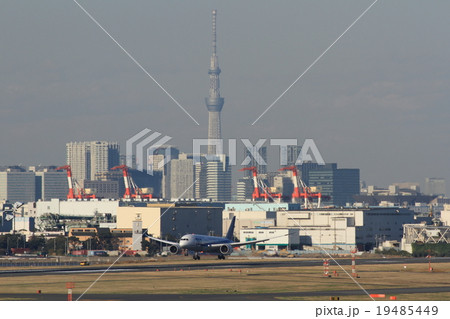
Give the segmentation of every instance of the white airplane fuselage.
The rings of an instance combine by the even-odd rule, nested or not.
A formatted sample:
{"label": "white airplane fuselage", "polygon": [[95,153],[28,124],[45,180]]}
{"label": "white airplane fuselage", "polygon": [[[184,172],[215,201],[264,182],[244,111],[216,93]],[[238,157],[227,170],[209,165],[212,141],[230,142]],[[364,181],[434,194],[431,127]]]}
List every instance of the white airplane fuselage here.
{"label": "white airplane fuselage", "polygon": [[228,238],[210,236],[194,234],[187,234],[180,238],[179,244],[181,249],[185,249],[189,251],[200,252],[218,252],[218,246],[210,247],[210,245],[229,244],[233,241],[226,239]]}

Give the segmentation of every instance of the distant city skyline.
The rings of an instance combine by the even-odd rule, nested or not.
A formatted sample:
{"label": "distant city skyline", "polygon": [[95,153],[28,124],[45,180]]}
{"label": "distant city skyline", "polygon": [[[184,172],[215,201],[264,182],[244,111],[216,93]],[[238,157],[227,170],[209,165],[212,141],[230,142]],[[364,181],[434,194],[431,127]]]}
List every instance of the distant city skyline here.
{"label": "distant city skyline", "polygon": [[327,163],[338,163],[341,168],[360,168],[362,180],[369,185],[385,186],[397,182],[418,182],[423,186],[426,177],[450,179],[447,160],[450,156],[450,107],[450,72],[444,67],[450,48],[446,14],[450,9],[449,1],[437,1],[432,4],[414,0],[378,3],[255,125],[250,125],[373,1],[350,0],[344,3],[326,1],[279,3],[202,1],[149,3],[141,0],[128,4],[118,1],[85,3],[85,8],[199,121],[198,126],[185,114],[73,3],[45,1],[5,2],[0,13],[0,28],[9,31],[1,35],[4,49],[0,55],[0,86],[1,106],[0,145],[3,150],[0,165],[61,165],[65,163],[64,145],[71,141],[96,140],[118,141],[124,150],[125,140],[146,126],[173,137],[172,143],[189,153],[193,138],[205,138],[208,120],[203,99],[207,83],[205,62],[209,59],[211,10],[217,9],[220,15],[220,24],[221,88],[227,98],[227,107],[222,113],[223,138],[248,138],[255,142],[260,138],[313,138]]}

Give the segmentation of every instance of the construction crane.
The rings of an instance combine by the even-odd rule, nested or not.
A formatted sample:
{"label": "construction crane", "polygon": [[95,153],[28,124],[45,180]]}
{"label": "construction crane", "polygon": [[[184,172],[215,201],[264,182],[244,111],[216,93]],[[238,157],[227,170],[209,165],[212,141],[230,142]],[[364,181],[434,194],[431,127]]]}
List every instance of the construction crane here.
{"label": "construction crane", "polygon": [[[111,170],[114,170],[121,169],[123,173],[124,182],[125,188],[125,192],[123,196],[124,199],[149,199],[153,198],[152,194],[144,194],[144,193],[141,188],[138,187],[135,183],[130,175],[129,176],[128,167],[125,165],[120,165],[118,166],[112,167]],[[133,189],[133,193],[132,194],[131,189]]]}
{"label": "construction crane", "polygon": [[[322,195],[320,192],[312,192],[310,187],[305,184],[302,179],[298,177],[297,168],[296,166],[283,167],[278,171],[292,171],[292,179],[294,186],[294,190],[292,194],[292,201],[297,203],[297,199],[302,198],[304,199],[304,208],[312,208],[312,204],[310,201],[311,199],[316,198],[318,199],[317,208],[320,208],[321,201]],[[299,183],[302,189],[300,192]]]}
{"label": "construction crane", "polygon": [[270,199],[274,200],[274,198],[278,198],[279,199],[281,198],[281,194],[271,193],[270,189],[269,188],[262,180],[258,179],[257,167],[253,166],[251,167],[245,167],[239,170],[240,171],[250,171],[252,172],[252,176],[254,188],[254,190],[252,194],[252,199],[254,202],[257,198],[258,199],[264,198],[265,201],[269,201]]}
{"label": "construction crane", "polygon": [[[67,195],[67,199],[85,199],[96,198],[95,194],[86,194],[85,190],[81,187],[77,181],[72,178],[72,174],[71,167],[70,165],[67,165],[56,168],[56,170],[66,170],[67,172],[67,177],[68,181],[69,191]],[[77,195],[75,195],[74,188],[75,186],[77,189]]]}

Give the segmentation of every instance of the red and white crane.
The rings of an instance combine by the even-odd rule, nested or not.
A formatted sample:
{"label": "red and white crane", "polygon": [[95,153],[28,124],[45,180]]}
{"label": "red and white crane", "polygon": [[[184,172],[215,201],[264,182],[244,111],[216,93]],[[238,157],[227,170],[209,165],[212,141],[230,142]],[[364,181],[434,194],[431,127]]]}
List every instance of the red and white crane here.
{"label": "red and white crane", "polygon": [[72,177],[71,166],[69,165],[64,165],[66,166],[62,166],[55,169],[58,170],[66,170],[67,172],[67,177],[69,189],[69,191],[67,195],[67,199],[73,199],[75,198],[74,189],[73,191],[74,185]]}
{"label": "red and white crane", "polygon": [[258,199],[264,198],[265,201],[268,201],[270,199],[274,200],[274,198],[280,199],[281,198],[281,194],[279,194],[271,193],[269,187],[265,185],[263,181],[258,178],[258,175],[257,168],[254,166],[251,167],[245,167],[239,170],[240,171],[251,171],[252,173],[252,178],[254,186],[254,190],[252,194],[252,199],[254,202],[257,198]]}
{"label": "red and white crane", "polygon": [[252,194],[252,200],[258,199],[261,198],[259,190],[259,187],[257,175],[257,168],[254,166],[250,167],[245,167],[239,170],[240,171],[252,171],[252,176],[254,188],[254,190]]}
{"label": "red and white crane", "polygon": [[125,188],[125,192],[123,196],[124,199],[129,199],[131,198],[131,194],[130,185],[131,184],[130,177],[128,173],[128,167],[125,165],[121,165],[110,168],[113,170],[120,169],[121,169],[123,173],[123,176]]}
{"label": "red and white crane", "polygon": [[[130,175],[129,176],[128,167],[125,165],[120,165],[118,166],[112,167],[111,170],[114,170],[121,169],[123,173],[124,182],[125,188],[125,192],[123,196],[124,199],[149,199],[153,198],[152,194],[144,194],[142,190],[137,186]],[[131,191],[133,188],[133,192]]]}
{"label": "red and white crane", "polygon": [[[67,172],[67,177],[69,189],[69,191],[67,195],[67,199],[83,199],[96,198],[95,194],[86,194],[86,192],[72,176],[71,166],[69,165],[59,167],[55,169],[58,170],[66,170]],[[78,188],[77,189],[77,193],[75,196],[74,187]]]}
{"label": "red and white crane", "polygon": [[[318,199],[317,208],[320,208],[322,195],[320,192],[312,192],[310,187],[305,184],[302,179],[298,177],[297,168],[296,166],[283,167],[278,171],[292,171],[292,181],[294,185],[294,190],[292,194],[292,201],[296,203],[298,198],[304,198],[304,208],[312,208],[312,204],[310,201],[311,199],[316,198]],[[302,189],[300,190],[300,186]]]}

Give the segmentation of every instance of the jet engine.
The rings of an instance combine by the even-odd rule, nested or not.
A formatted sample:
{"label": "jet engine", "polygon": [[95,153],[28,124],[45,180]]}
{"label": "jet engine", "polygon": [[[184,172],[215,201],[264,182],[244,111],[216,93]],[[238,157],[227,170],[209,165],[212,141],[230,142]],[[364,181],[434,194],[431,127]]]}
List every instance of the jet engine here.
{"label": "jet engine", "polygon": [[224,244],[220,246],[219,250],[221,254],[226,255],[231,254],[231,253],[233,249],[231,245],[227,244]]}
{"label": "jet engine", "polygon": [[181,247],[178,245],[172,245],[169,247],[169,251],[173,254],[177,254],[181,251]]}

